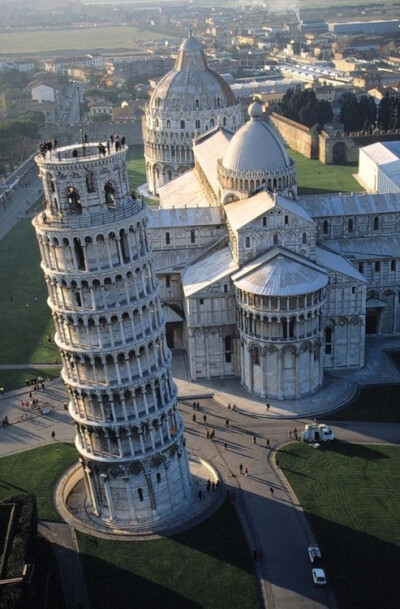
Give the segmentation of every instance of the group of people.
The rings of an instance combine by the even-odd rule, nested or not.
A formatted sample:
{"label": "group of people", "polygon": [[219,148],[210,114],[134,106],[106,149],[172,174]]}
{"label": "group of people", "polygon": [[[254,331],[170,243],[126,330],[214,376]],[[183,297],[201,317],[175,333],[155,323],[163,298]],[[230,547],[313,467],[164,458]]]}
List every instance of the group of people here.
{"label": "group of people", "polygon": [[53,141],[41,142],[39,145],[39,149],[41,154],[45,159],[48,151],[51,155],[52,150],[55,150],[57,147],[57,140],[55,139]]}
{"label": "group of people", "polygon": [[2,421],[3,428],[4,426],[8,426],[9,425],[9,421],[7,416],[5,416]]}
{"label": "group of people", "polygon": [[[124,136],[120,137],[119,135],[113,136],[115,135],[110,135],[110,138],[106,142],[106,146],[101,142],[98,143],[99,156],[106,156],[107,152],[109,155],[113,146],[115,147],[115,151],[119,151],[120,149],[125,147],[126,140]],[[85,134],[84,139],[85,137],[85,143],[87,143],[86,139],[87,135]]]}

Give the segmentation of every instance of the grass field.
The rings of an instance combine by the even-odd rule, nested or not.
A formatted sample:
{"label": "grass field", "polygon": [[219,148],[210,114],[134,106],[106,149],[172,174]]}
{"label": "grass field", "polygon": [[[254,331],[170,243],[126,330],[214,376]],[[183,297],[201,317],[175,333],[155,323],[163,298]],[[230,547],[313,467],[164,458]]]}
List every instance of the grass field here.
{"label": "grass field", "polygon": [[246,542],[233,505],[226,504],[213,516],[201,525],[174,537],[136,543],[107,541],[78,534],[78,540],[89,590],[91,605],[97,609],[131,609],[133,605],[139,609],[258,609],[259,605],[251,554]]}
{"label": "grass field", "polygon": [[400,561],[400,448],[394,446],[358,445],[336,442],[326,448],[315,450],[300,442],[289,445],[279,451],[280,466],[293,488],[309,520],[324,557],[328,580],[334,590],[340,609],[374,609],[381,607],[387,609],[398,609],[400,592],[400,579],[397,574]]}
{"label": "grass field", "polygon": [[131,189],[137,188],[146,182],[145,162],[144,157],[144,145],[134,145],[130,146],[127,154],[127,167],[129,183]]}
{"label": "grass field", "polygon": [[0,387],[3,387],[6,392],[26,385],[26,380],[30,380],[38,377],[47,378],[49,377],[54,378],[60,376],[60,368],[26,368],[22,369],[0,369]]}
{"label": "grass field", "polygon": [[12,495],[22,493],[34,493],[37,499],[38,517],[44,520],[60,521],[61,519],[54,507],[52,501],[52,497],[55,483],[61,475],[69,466],[78,461],[78,454],[75,447],[71,444],[57,442],[31,450],[22,452],[0,459],[0,501]]}
{"label": "grass field", "polygon": [[23,219],[0,242],[0,363],[53,363],[54,359],[58,358],[58,352],[53,342],[47,343],[47,333],[54,334],[53,325],[46,302],[47,296],[47,291],[40,263],[40,257],[34,230],[29,220]]}
{"label": "grass field", "polygon": [[353,174],[357,172],[357,165],[325,165],[316,160],[310,160],[292,149],[288,149],[289,156],[296,162],[297,172],[298,194],[303,195],[324,194],[340,192],[358,192],[363,190],[356,180],[353,178]]}
{"label": "grass field", "polygon": [[[400,423],[400,385],[383,385],[362,388],[352,403],[338,412],[328,415],[329,420],[336,421],[363,421],[393,423]],[[328,417],[324,416],[324,420]]]}
{"label": "grass field", "polygon": [[125,49],[132,50],[142,41],[165,39],[165,35],[129,26],[120,26],[98,27],[94,25],[92,27],[72,28],[48,28],[22,29],[18,31],[1,31],[1,53],[34,53],[55,52],[59,53],[80,51],[93,52],[108,49]]}

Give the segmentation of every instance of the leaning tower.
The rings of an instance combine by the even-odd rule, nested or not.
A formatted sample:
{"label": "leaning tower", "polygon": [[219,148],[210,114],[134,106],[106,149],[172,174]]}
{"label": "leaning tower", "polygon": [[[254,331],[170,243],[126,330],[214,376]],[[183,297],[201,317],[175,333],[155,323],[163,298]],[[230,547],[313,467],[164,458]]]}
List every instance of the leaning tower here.
{"label": "leaning tower", "polygon": [[192,483],[183,434],[183,424],[177,408],[177,390],[170,371],[171,355],[166,343],[165,328],[155,272],[146,227],[146,205],[133,193],[129,193],[126,166],[126,150],[117,143],[108,149],[92,144],[65,147],[39,154],[36,158],[45,194],[45,208],[33,219],[41,254],[42,266],[49,293],[48,302],[56,328],[55,340],[62,357],[62,377],[69,390],[69,412],[76,426],[76,446],[79,453],[86,494],[86,508],[91,517],[100,524],[115,530],[157,525],[174,517],[190,503],[192,496]]}

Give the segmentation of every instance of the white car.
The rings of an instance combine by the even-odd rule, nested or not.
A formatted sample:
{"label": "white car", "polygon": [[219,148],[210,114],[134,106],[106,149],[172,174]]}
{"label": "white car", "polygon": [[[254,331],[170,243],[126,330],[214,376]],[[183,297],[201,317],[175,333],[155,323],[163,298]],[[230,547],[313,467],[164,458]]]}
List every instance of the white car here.
{"label": "white car", "polygon": [[316,568],[312,569],[312,574],[313,580],[315,585],[324,586],[327,582],[325,572],[323,569],[319,568]]}
{"label": "white car", "polygon": [[308,552],[309,558],[311,563],[314,564],[319,565],[322,560],[322,556],[320,548],[317,546],[309,546],[308,548]]}

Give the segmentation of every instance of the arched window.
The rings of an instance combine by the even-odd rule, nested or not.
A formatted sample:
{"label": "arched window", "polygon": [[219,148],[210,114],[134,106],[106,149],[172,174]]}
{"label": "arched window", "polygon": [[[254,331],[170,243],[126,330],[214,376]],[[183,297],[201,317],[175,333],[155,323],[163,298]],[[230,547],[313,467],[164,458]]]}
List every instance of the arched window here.
{"label": "arched window", "polygon": [[217,106],[219,109],[220,105],[220,99],[218,96],[216,102],[217,100]]}
{"label": "arched window", "polygon": [[306,244],[307,242],[307,237],[306,233],[302,233],[302,244]]}
{"label": "arched window", "polygon": [[260,365],[260,352],[258,347],[254,347],[252,351],[252,361],[253,365]]}
{"label": "arched window", "polygon": [[86,175],[86,184],[88,193],[92,193],[95,192],[94,177],[94,176],[93,172],[89,171]]}
{"label": "arched window", "polygon": [[224,339],[224,345],[225,363],[231,363],[232,361],[232,340],[231,336],[226,336]]}
{"label": "arched window", "polygon": [[223,126],[226,126],[227,122],[227,120],[225,116],[223,119]]}
{"label": "arched window", "polygon": [[190,241],[192,244],[195,243],[195,231],[193,228],[190,232]]}
{"label": "arched window", "polygon": [[199,130],[200,128],[200,120],[196,120],[195,123],[195,128]]}
{"label": "arched window", "polygon": [[279,238],[278,234],[274,234],[273,237],[273,245],[279,245]]}
{"label": "arched window", "polygon": [[215,123],[214,119],[212,117],[210,120],[210,127],[214,127]]}
{"label": "arched window", "polygon": [[68,189],[67,197],[70,208],[70,212],[75,213],[82,213],[82,208],[80,198],[78,193],[74,187],[70,186]]}
{"label": "arched window", "polygon": [[162,482],[161,481],[161,474],[158,472],[156,476],[157,482],[158,483]]}
{"label": "arched window", "polygon": [[348,232],[351,233],[353,232],[353,219],[349,219],[348,222]]}
{"label": "arched window", "polygon": [[263,220],[263,226],[267,226],[267,218],[264,216],[262,220]]}
{"label": "arched window", "polygon": [[287,225],[289,224],[289,217],[290,216],[286,215],[284,217],[284,224]]}
{"label": "arched window", "polygon": [[166,245],[170,245],[170,234],[171,233],[167,232],[165,234],[165,239]]}
{"label": "arched window", "polygon": [[185,129],[185,122],[186,121],[182,120],[180,122],[180,127],[181,129]]}
{"label": "arched window", "polygon": [[140,488],[138,488],[138,492],[139,500],[142,502],[144,500],[143,495],[143,490]]}
{"label": "arched window", "polygon": [[172,178],[172,174],[171,170],[169,170],[167,171],[168,179],[169,180],[173,179]]}
{"label": "arched window", "polygon": [[79,270],[86,270],[84,251],[80,241],[78,238],[74,238],[74,249]]}
{"label": "arched window", "polygon": [[328,220],[324,220],[323,223],[323,229],[322,231],[324,235],[327,235],[329,231],[329,224]]}
{"label": "arched window", "polygon": [[332,348],[333,330],[330,326],[325,329],[325,354],[329,355],[332,354]]}
{"label": "arched window", "polygon": [[246,248],[250,248],[251,246],[251,241],[249,236],[247,236],[245,240],[245,246]]}
{"label": "arched window", "polygon": [[200,108],[200,104],[198,99],[196,99],[195,102],[195,108],[198,109]]}
{"label": "arched window", "polygon": [[373,222],[373,230],[378,230],[379,228],[379,217],[377,216],[375,216]]}
{"label": "arched window", "polygon": [[111,182],[110,181],[105,184],[104,190],[106,203],[107,206],[115,206],[115,191],[113,186]]}
{"label": "arched window", "polygon": [[170,120],[167,120],[166,127],[167,125],[167,129],[170,129],[171,128],[171,124]]}

